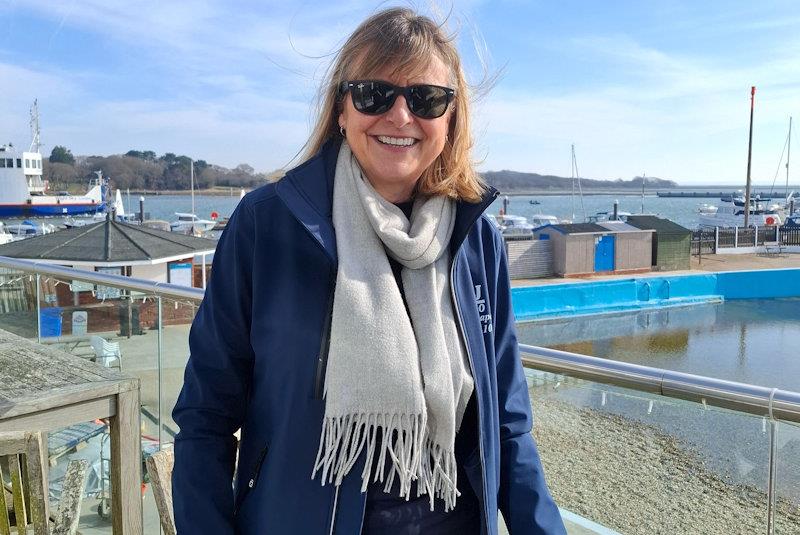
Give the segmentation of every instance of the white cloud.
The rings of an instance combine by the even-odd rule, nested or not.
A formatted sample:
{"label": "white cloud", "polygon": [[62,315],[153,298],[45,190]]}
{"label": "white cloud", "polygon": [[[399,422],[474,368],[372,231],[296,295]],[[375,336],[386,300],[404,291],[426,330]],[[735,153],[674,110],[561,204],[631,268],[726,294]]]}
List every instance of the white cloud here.
{"label": "white cloud", "polygon": [[769,60],[732,69],[703,58],[674,55],[643,46],[626,36],[573,39],[572,44],[580,54],[596,59],[613,70],[616,82],[552,95],[523,94],[500,87],[492,94],[479,112],[479,124],[486,132],[481,145],[488,154],[483,169],[507,168],[565,175],[569,170],[569,144],[578,143],[582,175],[593,177],[628,178],[644,173],[685,181],[735,182],[745,177],[749,84],[764,81],[757,91],[753,175],[762,182],[771,182],[786,132],[789,114],[800,109],[796,88],[800,83],[800,74],[789,42],[786,53],[769,53]]}

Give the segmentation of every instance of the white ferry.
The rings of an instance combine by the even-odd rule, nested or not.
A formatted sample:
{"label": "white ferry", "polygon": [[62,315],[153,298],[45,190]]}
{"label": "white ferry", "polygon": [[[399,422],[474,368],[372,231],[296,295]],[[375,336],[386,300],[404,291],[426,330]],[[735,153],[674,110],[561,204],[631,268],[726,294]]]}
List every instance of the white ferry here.
{"label": "white ferry", "polygon": [[0,145],[0,218],[13,217],[58,216],[101,212],[104,207],[104,184],[99,180],[93,180],[86,195],[77,196],[62,192],[54,194],[48,192],[48,184],[43,179],[43,170],[39,141],[38,108],[36,101],[31,110],[32,143],[28,151],[18,151],[11,145]]}

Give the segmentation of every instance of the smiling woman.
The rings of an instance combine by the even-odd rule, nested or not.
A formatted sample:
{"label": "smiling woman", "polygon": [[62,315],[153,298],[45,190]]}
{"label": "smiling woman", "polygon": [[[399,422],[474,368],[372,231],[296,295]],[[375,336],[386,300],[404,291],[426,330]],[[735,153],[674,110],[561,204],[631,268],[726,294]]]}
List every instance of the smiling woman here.
{"label": "smiling woman", "polygon": [[[548,492],[533,437],[530,401],[518,351],[503,242],[494,225],[481,215],[498,194],[479,180],[470,160],[469,93],[457,51],[441,25],[408,9],[388,9],[371,16],[356,29],[336,56],[323,89],[322,107],[304,162],[279,181],[251,192],[240,202],[216,250],[212,278],[192,328],[185,383],[173,414],[182,431],[176,436],[173,487],[175,518],[180,533],[284,533],[497,535],[499,510],[512,534],[565,534],[559,512]],[[241,437],[233,500],[229,495],[235,452],[232,434],[240,427]]]}
{"label": "smiling woman", "polygon": [[448,105],[454,91],[443,86],[450,81],[449,70],[439,58],[434,55],[426,69],[414,78],[402,80],[393,67],[389,65],[375,75],[378,80],[385,80],[408,87],[396,87],[381,81],[346,82],[339,87],[347,89],[353,99],[344,98],[341,90],[341,111],[338,118],[339,125],[368,180],[378,193],[387,200],[395,203],[409,201],[419,178],[441,153],[446,142],[452,112]]}

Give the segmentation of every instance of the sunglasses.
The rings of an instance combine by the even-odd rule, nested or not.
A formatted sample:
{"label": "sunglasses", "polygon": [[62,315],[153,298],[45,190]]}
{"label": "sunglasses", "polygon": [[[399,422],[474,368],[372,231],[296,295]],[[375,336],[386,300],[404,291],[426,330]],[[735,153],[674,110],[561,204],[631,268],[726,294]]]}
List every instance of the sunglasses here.
{"label": "sunglasses", "polygon": [[454,98],[455,90],[450,88],[435,85],[425,84],[412,85],[407,87],[396,86],[387,82],[372,80],[342,81],[337,90],[341,99],[349,90],[355,110],[368,115],[380,115],[391,109],[398,95],[403,95],[407,105],[412,114],[423,119],[432,119],[440,117],[445,113],[449,104]]}

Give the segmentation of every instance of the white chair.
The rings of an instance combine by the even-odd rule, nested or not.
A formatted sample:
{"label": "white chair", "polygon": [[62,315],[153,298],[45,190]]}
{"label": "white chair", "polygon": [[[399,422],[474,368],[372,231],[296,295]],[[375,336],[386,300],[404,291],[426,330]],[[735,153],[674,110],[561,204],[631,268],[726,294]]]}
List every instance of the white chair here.
{"label": "white chair", "polygon": [[99,336],[91,336],[90,343],[95,353],[97,360],[104,366],[108,367],[115,366],[121,371],[121,355],[119,343],[115,342],[110,342]]}

